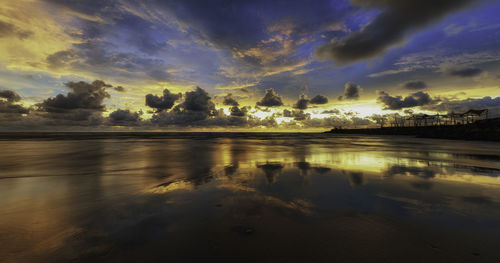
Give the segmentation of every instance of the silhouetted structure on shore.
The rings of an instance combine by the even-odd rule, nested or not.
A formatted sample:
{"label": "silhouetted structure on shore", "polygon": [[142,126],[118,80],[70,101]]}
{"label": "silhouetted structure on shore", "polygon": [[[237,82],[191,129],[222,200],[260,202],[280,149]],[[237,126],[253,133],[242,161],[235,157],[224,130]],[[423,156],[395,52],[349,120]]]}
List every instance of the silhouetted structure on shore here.
{"label": "silhouetted structure on shore", "polygon": [[[408,117],[404,116],[395,115],[394,120],[390,123],[391,127],[411,127],[432,126],[449,125],[453,125],[470,124],[478,120],[484,119],[488,119],[488,109],[481,109],[479,110],[471,109],[466,112],[462,113],[456,113],[452,112],[447,114],[437,114],[433,115],[423,114],[415,114]],[[379,122],[382,128],[384,122]]]}
{"label": "silhouetted structure on shore", "polygon": [[434,115],[420,114],[407,117],[396,114],[389,127],[383,127],[387,120],[382,117],[376,120],[381,128],[349,129],[343,129],[335,128],[326,133],[353,134],[393,135],[413,135],[418,137],[472,140],[487,140],[500,141],[500,118],[488,118],[488,109],[484,109],[476,110],[472,109],[462,113],[451,113],[442,115],[438,114]]}

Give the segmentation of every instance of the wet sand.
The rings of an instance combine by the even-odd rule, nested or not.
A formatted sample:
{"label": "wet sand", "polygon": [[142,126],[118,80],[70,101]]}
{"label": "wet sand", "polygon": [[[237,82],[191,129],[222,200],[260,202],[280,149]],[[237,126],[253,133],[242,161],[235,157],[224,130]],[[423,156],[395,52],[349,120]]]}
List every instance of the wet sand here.
{"label": "wet sand", "polygon": [[167,134],[152,137],[122,136],[118,138],[104,135],[99,137],[57,137],[0,139],[0,240],[0,262],[195,262],[215,260],[219,262],[500,262],[500,142],[469,142],[414,138],[401,136],[370,136],[314,134]]}

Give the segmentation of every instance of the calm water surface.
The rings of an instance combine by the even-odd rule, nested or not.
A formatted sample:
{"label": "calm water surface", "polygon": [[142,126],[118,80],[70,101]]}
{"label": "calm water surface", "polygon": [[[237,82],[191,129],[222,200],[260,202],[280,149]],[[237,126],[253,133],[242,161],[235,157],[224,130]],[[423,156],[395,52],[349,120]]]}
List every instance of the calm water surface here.
{"label": "calm water surface", "polygon": [[83,138],[0,139],[0,262],[198,262],[202,261],[231,262],[500,262],[500,144],[489,142],[469,142],[402,137],[336,136],[324,134],[176,134],[155,137]]}

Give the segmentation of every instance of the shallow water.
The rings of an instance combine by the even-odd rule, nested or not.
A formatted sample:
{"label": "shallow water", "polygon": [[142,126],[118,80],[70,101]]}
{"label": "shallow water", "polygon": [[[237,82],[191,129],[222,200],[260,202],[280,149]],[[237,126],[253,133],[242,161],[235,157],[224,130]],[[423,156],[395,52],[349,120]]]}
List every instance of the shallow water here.
{"label": "shallow water", "polygon": [[312,134],[164,134],[160,136],[48,136],[36,139],[0,139],[0,261],[11,262],[198,262],[202,260],[214,260],[224,262],[500,262],[500,143],[455,141],[404,137]]}

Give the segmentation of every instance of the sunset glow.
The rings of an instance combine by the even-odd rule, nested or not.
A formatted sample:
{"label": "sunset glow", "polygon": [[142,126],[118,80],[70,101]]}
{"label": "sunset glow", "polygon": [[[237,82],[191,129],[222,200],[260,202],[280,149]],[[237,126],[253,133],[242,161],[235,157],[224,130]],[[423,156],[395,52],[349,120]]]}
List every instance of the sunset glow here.
{"label": "sunset glow", "polygon": [[[429,114],[467,111],[471,108],[490,108],[491,117],[499,115],[499,84],[500,38],[498,34],[500,5],[494,1],[462,1],[444,6],[435,13],[422,13],[422,20],[408,21],[408,28],[384,28],[379,18],[386,15],[383,5],[371,4],[367,1],[322,1],[303,9],[300,1],[289,5],[275,3],[268,6],[258,1],[250,4],[230,3],[234,11],[226,12],[223,6],[211,6],[208,12],[195,1],[93,1],[21,0],[4,2],[0,8],[0,90],[14,91],[21,99],[9,102],[5,95],[0,99],[6,103],[0,111],[3,130],[48,130],[55,129],[117,130],[250,130],[269,129],[285,131],[324,130],[338,126],[368,127],[377,126],[376,117],[425,113]],[[94,90],[76,95],[95,97],[91,92],[101,92],[99,102],[93,106],[85,104],[71,106],[47,105],[48,100],[59,95],[65,96],[74,89],[66,84],[81,82]],[[206,100],[193,100],[203,104],[186,109],[179,106],[185,102],[187,92],[194,91],[197,87],[207,94]],[[146,102],[146,95],[156,96],[158,104],[164,91],[183,96],[170,98],[173,102],[159,108]],[[367,35],[368,29],[377,34],[391,35],[392,39],[377,38],[355,43],[357,37]],[[60,103],[78,104],[84,102],[61,97]],[[352,53],[357,44],[363,51]],[[96,79],[104,84],[91,86]],[[231,97],[232,103],[225,102],[225,97]],[[267,101],[262,100],[272,88]]]}

